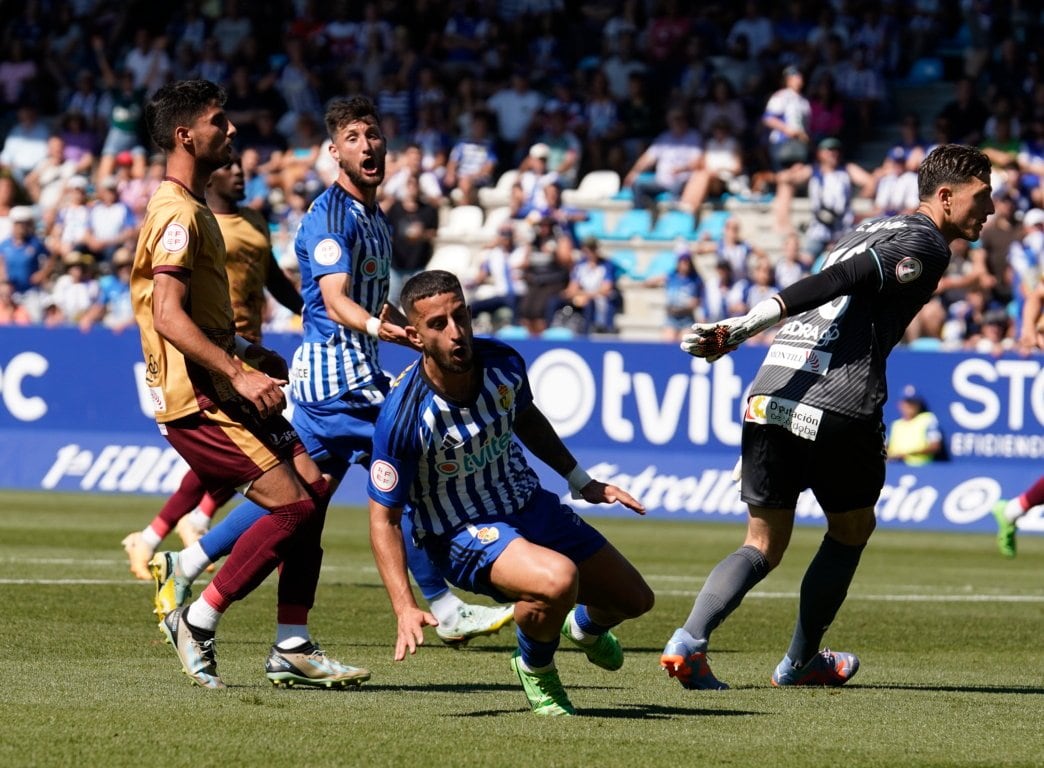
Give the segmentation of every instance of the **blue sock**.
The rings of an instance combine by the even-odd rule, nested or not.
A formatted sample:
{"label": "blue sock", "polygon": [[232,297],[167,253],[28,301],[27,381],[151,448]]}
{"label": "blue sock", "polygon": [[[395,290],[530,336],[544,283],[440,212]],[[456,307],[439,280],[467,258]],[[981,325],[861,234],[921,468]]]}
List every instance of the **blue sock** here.
{"label": "blue sock", "polygon": [[256,521],[267,514],[267,510],[248,500],[243,502],[230,511],[219,523],[212,528],[200,539],[199,544],[212,562],[216,562],[222,557],[229,553],[240,536]]}
{"label": "blue sock", "polygon": [[581,631],[588,635],[595,636],[603,635],[611,629],[612,625],[607,626],[599,624],[593,621],[588,614],[586,606],[582,604],[578,604],[574,610],[574,617],[577,625]]}
{"label": "blue sock", "polygon": [[401,522],[408,567],[422,594],[429,604],[436,598],[447,591],[448,587],[445,579],[425,551],[414,542],[412,517],[408,514],[403,514]]}
{"label": "blue sock", "polygon": [[559,644],[560,636],[556,636],[552,641],[545,642],[536,640],[525,634],[520,628],[516,627],[516,632],[521,658],[528,668],[535,670],[553,666],[554,654]]}

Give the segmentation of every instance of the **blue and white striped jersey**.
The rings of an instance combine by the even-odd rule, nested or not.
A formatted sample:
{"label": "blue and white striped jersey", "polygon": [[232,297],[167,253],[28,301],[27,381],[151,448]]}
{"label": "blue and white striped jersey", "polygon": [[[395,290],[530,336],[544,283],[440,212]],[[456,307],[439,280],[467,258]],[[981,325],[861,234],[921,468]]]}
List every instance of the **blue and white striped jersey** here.
{"label": "blue and white striped jersey", "polygon": [[296,402],[321,402],[340,397],[348,390],[371,402],[380,402],[382,396],[375,382],[384,377],[379,365],[377,340],[367,334],[349,330],[328,316],[318,282],[323,275],[345,273],[349,275],[348,297],[377,317],[388,297],[392,245],[391,230],[380,207],[370,210],[338,184],[333,184],[312,203],[296,234],[294,248],[300,265],[303,306],[303,342],[295,353],[291,374],[291,393]]}
{"label": "blue and white striped jersey", "polygon": [[476,400],[465,404],[446,401],[434,392],[423,375],[420,363],[413,364],[398,377],[376,423],[368,492],[371,499],[390,507],[409,507],[416,529],[435,534],[453,531],[470,522],[505,516],[520,512],[540,484],[513,432],[516,414],[532,406],[532,396],[523,359],[514,349],[494,339],[475,339],[475,363],[483,373]]}

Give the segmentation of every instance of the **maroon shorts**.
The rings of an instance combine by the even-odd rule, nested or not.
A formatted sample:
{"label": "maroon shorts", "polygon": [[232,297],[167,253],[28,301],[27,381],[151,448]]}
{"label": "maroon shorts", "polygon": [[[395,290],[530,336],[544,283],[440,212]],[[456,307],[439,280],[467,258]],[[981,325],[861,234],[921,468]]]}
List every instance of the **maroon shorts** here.
{"label": "maroon shorts", "polygon": [[245,409],[235,411],[235,417],[218,406],[213,406],[203,411],[159,426],[169,442],[199,477],[208,491],[216,492],[230,487],[239,487],[255,480],[284,461],[290,461],[305,450],[295,430],[282,415],[261,419]]}

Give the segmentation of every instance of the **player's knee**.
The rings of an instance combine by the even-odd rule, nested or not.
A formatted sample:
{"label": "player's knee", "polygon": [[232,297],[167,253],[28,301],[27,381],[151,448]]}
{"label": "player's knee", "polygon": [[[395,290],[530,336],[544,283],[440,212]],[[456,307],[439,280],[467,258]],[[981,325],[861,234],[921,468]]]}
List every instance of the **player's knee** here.
{"label": "player's knee", "polygon": [[539,574],[539,583],[535,591],[550,605],[564,604],[570,606],[575,603],[579,585],[579,575],[578,570],[574,564],[565,558],[561,559],[553,563],[549,563]]}

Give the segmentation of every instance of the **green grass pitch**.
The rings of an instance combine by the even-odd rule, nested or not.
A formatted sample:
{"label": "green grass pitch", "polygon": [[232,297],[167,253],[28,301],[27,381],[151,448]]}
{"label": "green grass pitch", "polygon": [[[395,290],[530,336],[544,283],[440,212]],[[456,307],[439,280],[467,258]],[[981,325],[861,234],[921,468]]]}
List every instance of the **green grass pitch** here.
{"label": "green grass pitch", "polygon": [[725,692],[686,692],[658,668],[659,652],[675,627],[683,621],[708,570],[742,541],[742,526],[615,518],[592,520],[638,566],[658,595],[652,613],[617,629],[627,657],[623,669],[613,674],[594,668],[577,649],[563,646],[557,657],[563,681],[582,716],[549,720],[532,716],[507,664],[515,639],[510,629],[458,651],[442,646],[430,629],[427,644],[403,664],[391,661],[394,620],[368,549],[364,510],[333,508],[324,537],[326,556],[311,629],[332,656],[371,669],[372,681],[347,691],[273,689],[263,676],[263,663],[274,632],[274,579],[229,612],[218,633],[219,668],[230,689],[214,692],[192,687],[150,616],[151,585],[130,578],[119,542],[126,533],[144,525],[162,502],[157,498],[2,492],[0,503],[0,766],[280,766],[475,766],[639,766],[646,768],[697,766],[1038,766],[1044,763],[1044,538],[1024,536],[1016,560],[1001,559],[988,535],[876,532],[844,606],[826,639],[831,647],[856,652],[863,662],[856,678],[843,689],[773,689],[768,677],[789,643],[800,577],[823,533],[822,528],[798,527],[784,564],[758,587],[714,636],[710,659],[715,673],[733,687]]}

